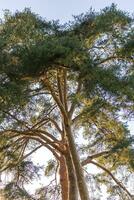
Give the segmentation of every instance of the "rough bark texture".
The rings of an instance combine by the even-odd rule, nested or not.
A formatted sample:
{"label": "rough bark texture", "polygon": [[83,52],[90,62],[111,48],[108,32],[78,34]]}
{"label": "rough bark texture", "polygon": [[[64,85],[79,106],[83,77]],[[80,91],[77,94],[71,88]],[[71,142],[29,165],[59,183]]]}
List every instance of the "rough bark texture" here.
{"label": "rough bark texture", "polygon": [[73,163],[69,152],[67,155],[66,153],[66,163],[68,172],[69,188],[68,199],[71,200],[78,200],[78,193],[77,182],[75,172]]}
{"label": "rough bark texture", "polygon": [[83,170],[81,165],[79,156],[77,152],[73,136],[71,131],[71,127],[69,123],[70,122],[65,121],[65,126],[66,134],[68,141],[69,146],[71,155],[75,169],[77,180],[78,187],[81,200],[89,200],[89,195],[87,185],[85,181]]}
{"label": "rough bark texture", "polygon": [[68,174],[67,170],[65,157],[61,155],[60,158],[60,168],[59,170],[60,178],[61,192],[62,200],[69,200],[68,198],[69,194],[67,193],[69,193],[68,178]]}

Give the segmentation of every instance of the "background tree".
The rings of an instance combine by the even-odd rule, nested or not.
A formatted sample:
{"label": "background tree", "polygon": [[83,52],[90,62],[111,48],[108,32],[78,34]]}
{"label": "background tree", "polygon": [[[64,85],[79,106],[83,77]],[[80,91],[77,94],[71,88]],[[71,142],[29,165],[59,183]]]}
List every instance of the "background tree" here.
{"label": "background tree", "polygon": [[[23,179],[21,179],[21,166],[25,169],[26,165],[30,163],[27,159],[36,151],[42,147],[47,148],[54,156],[56,162],[50,162],[47,168],[59,173],[60,177],[60,184],[61,198],[65,200],[77,200],[79,195],[82,200],[97,199],[97,194],[92,196],[93,185],[97,184],[98,188],[101,182],[106,185],[110,194],[116,198],[121,198],[132,199],[132,195],[128,190],[126,185],[127,179],[133,172],[134,165],[132,144],[133,138],[129,133],[125,124],[122,122],[121,117],[127,118],[133,116],[134,97],[133,92],[134,87],[133,76],[133,19],[127,14],[117,9],[115,4],[97,13],[91,10],[84,15],[77,16],[73,22],[62,27],[58,22],[47,22],[27,9],[22,12],[17,12],[13,15],[7,12],[5,14],[5,20],[1,23],[0,44],[1,55],[0,60],[0,80],[1,84],[0,89],[0,103],[1,107],[0,116],[1,124],[0,128],[1,146],[1,172],[11,169],[17,174],[16,186],[21,183],[21,188],[17,186],[17,190],[22,189],[27,179],[27,173],[23,174]],[[59,185],[54,185],[53,190],[49,186],[47,190],[48,196],[45,188],[37,191],[36,196],[41,195],[38,199],[45,198],[50,199],[50,193],[55,193],[55,199],[59,193]],[[94,176],[90,174],[84,175],[83,166],[91,163],[104,171]],[[121,175],[120,171],[124,171],[125,175],[124,181],[119,177],[120,181],[115,177]],[[30,173],[31,169],[26,168],[26,172]],[[39,171],[33,166],[33,171]],[[55,166],[60,166],[58,170]]]}

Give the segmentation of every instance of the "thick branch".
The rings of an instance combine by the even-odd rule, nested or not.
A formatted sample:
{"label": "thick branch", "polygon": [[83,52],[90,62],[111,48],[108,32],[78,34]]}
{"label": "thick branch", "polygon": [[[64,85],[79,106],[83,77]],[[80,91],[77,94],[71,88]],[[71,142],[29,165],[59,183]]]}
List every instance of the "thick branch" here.
{"label": "thick branch", "polygon": [[68,119],[67,113],[61,101],[60,100],[51,86],[51,84],[49,83],[50,82],[45,80],[45,82],[47,86],[50,91],[53,98],[57,104],[61,112],[61,113],[65,120],[69,120]]}
{"label": "thick branch", "polygon": [[107,154],[111,152],[109,151],[102,151],[104,152],[97,153],[87,157],[84,161],[83,160],[81,164],[83,165],[83,166],[89,163],[90,163],[91,160],[99,157]]}
{"label": "thick branch", "polygon": [[[59,141],[55,139],[56,138],[47,132],[42,130],[31,130],[21,131],[10,129],[12,130],[8,130],[1,132],[1,133],[5,132],[3,133],[18,133],[21,135],[19,136],[24,136],[28,138],[29,136],[29,138],[33,137],[35,137],[33,138],[37,140],[38,138],[41,139],[41,140],[46,142],[52,146],[59,151],[61,151],[63,153],[64,151],[63,144],[61,148],[60,146],[60,142]],[[42,133],[44,134],[41,134]],[[18,138],[18,135],[17,136]]]}
{"label": "thick branch", "polygon": [[63,96],[63,90],[62,85],[63,87],[62,76],[62,70],[57,70],[57,82],[58,88],[59,98],[62,104],[64,103]]}
{"label": "thick branch", "polygon": [[63,76],[64,86],[64,91],[63,89],[64,93],[64,100],[65,110],[68,111],[67,98],[67,72],[64,68],[63,72]]}

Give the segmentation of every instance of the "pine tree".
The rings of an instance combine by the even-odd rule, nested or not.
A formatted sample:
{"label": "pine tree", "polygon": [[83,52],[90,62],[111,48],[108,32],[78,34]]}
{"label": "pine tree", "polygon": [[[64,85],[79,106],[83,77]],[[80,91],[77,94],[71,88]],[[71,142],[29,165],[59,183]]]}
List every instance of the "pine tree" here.
{"label": "pine tree", "polygon": [[[120,170],[130,175],[133,171],[134,167],[133,152],[132,146],[133,138],[129,133],[125,124],[122,122],[121,117],[127,118],[133,116],[134,100],[134,90],[133,55],[134,51],[133,42],[134,33],[133,28],[133,19],[126,13],[117,9],[115,5],[110,6],[97,13],[91,10],[86,14],[75,17],[74,21],[66,25],[62,26],[57,22],[47,22],[27,9],[22,12],[17,12],[13,15],[7,12],[5,14],[5,20],[1,23],[0,42],[0,104],[1,108],[0,113],[0,140],[1,146],[0,157],[1,159],[0,164],[1,172],[8,170],[13,171],[15,177],[15,188],[22,190],[20,195],[29,195],[23,189],[24,184],[32,178],[34,172],[38,172],[37,168],[32,166],[31,162],[28,159],[33,153],[42,147],[47,148],[54,156],[56,162],[50,162],[47,169],[49,173],[53,168],[56,171],[55,165],[59,165],[60,181],[60,190],[57,184],[55,191],[61,191],[61,196],[63,200],[77,200],[79,195],[81,200],[97,199],[97,195],[92,197],[90,188],[96,183],[99,188],[99,184],[103,183],[107,186],[109,193],[114,196],[118,194],[120,198],[132,199],[132,195],[124,185],[125,184],[117,179],[115,175],[121,174]],[[91,163],[101,169],[105,172],[94,176],[84,174],[83,166]],[[39,198],[51,198],[41,189],[40,194],[45,195]],[[76,138],[83,137],[83,141],[77,143]],[[49,193],[54,193],[54,188],[48,187]],[[115,185],[111,184],[112,180],[117,184]]]}

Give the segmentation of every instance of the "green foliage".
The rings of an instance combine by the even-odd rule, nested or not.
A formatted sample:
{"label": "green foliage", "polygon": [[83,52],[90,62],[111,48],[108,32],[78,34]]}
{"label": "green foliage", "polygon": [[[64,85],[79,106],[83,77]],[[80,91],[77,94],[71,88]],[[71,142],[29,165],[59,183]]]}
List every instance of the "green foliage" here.
{"label": "green foliage", "polygon": [[114,4],[112,4],[111,7],[107,7],[102,10],[100,15],[98,17],[97,15],[96,22],[96,26],[100,34],[101,30],[103,32],[109,32],[113,31],[114,27],[116,30],[116,26],[122,26],[122,27],[126,25],[132,21],[131,17],[126,13],[120,10],[118,10],[116,5]]}
{"label": "green foliage", "polygon": [[55,160],[49,160],[47,164],[47,167],[45,169],[45,175],[47,176],[51,176],[54,172],[56,168],[56,164]]}
{"label": "green foliage", "polygon": [[[131,57],[133,51],[130,47],[130,43],[132,47],[132,39],[127,42],[127,37],[124,36],[126,40],[126,45],[115,49],[111,49],[113,55],[110,55],[113,67],[112,68],[108,66],[104,68],[99,65],[97,61],[99,58],[99,63],[103,63],[103,61],[108,59],[109,55],[105,55],[103,59],[99,56],[96,61],[89,49],[89,44],[92,49],[97,37],[101,37],[102,33],[104,37],[108,36],[109,38],[106,43],[102,43],[104,49],[108,42],[109,43],[111,39],[115,39],[120,41],[117,35],[114,35],[114,26],[118,28],[122,32],[125,26],[127,30],[127,24],[130,24],[132,20],[127,14],[117,10],[115,5],[102,10],[101,14],[96,14],[92,11],[84,16],[76,17],[76,23],[81,25],[76,28],[81,31],[83,26],[85,27],[83,31],[89,33],[88,38],[83,39],[79,39],[79,34],[76,32],[71,32],[69,30],[64,33],[62,30],[55,34],[53,30],[55,25],[49,22],[48,23],[27,9],[20,13],[18,12],[13,15],[8,14],[4,23],[1,35],[3,42],[1,43],[5,58],[0,61],[3,63],[2,71],[9,80],[6,86],[2,87],[5,93],[9,94],[4,87],[12,87],[12,91],[20,92],[24,93],[25,84],[24,79],[34,78],[38,78],[49,70],[64,66],[80,73],[80,76],[85,83],[87,94],[98,91],[98,88],[103,90],[113,95],[122,96],[123,101],[134,100],[130,89],[130,82],[127,74],[121,78],[116,75],[122,65],[119,61],[114,68],[113,56],[115,51],[121,52],[126,51],[128,47],[130,49],[128,57]],[[90,35],[91,26],[94,32]],[[101,44],[96,44],[98,49]],[[109,32],[113,33],[113,35],[109,36]],[[15,95],[18,102],[17,96],[13,93],[11,96]],[[131,90],[134,87],[131,83]],[[74,31],[76,29],[73,24]],[[125,50],[117,50],[122,48]],[[13,41],[12,37],[16,38]],[[123,96],[128,99],[125,100]],[[27,19],[28,23],[25,23]],[[15,30],[13,32],[9,30]],[[3,49],[3,43],[5,44]],[[2,37],[7,34],[7,36]],[[25,98],[26,94],[24,94]]]}
{"label": "green foliage", "polygon": [[[2,34],[4,34],[4,38],[7,42],[9,49],[11,46],[9,45],[13,45],[17,43],[24,44],[28,44],[36,40],[40,41],[43,37],[45,33],[46,35],[48,31],[49,32],[51,26],[49,22],[48,23],[42,20],[39,16],[34,13],[32,13],[30,9],[26,8],[23,12],[15,12],[15,14],[11,14],[8,10],[5,12],[5,18],[2,25]],[[36,33],[35,31],[36,29]]]}
{"label": "green foliage", "polygon": [[29,200],[33,200],[32,196],[30,196],[24,188],[22,188],[14,182],[10,182],[12,183],[7,184],[4,190],[4,195],[7,200],[13,199],[18,200],[23,200],[21,199]]}

